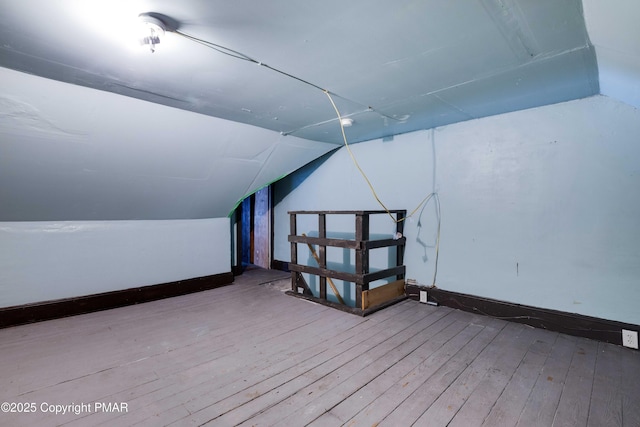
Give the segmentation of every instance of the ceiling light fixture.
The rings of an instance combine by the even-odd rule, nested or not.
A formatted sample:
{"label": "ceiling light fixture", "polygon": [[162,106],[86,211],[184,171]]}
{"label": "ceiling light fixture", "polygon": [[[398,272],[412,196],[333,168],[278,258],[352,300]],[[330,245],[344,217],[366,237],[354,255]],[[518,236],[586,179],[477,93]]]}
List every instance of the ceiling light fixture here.
{"label": "ceiling light fixture", "polygon": [[147,13],[143,13],[138,16],[141,26],[141,33],[139,39],[140,45],[148,45],[152,53],[155,52],[155,46],[161,42],[161,37],[165,36],[166,27],[165,23],[161,20]]}
{"label": "ceiling light fixture", "polygon": [[353,119],[349,118],[342,118],[341,117],[340,122],[343,127],[348,127],[352,126],[354,122]]}

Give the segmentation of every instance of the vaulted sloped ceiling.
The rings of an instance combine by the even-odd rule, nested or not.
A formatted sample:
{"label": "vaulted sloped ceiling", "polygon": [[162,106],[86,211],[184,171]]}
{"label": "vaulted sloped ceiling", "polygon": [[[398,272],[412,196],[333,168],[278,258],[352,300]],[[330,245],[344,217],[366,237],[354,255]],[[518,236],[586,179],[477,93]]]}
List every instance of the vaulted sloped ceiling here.
{"label": "vaulted sloped ceiling", "polygon": [[4,221],[158,219],[225,217],[242,197],[334,148],[332,144],[315,142],[291,136],[286,137],[265,129],[167,107],[147,102],[40,78],[0,68],[0,80],[6,85],[0,98],[0,217]]}
{"label": "vaulted sloped ceiling", "polygon": [[38,75],[265,128],[317,141],[342,143],[334,111],[321,90],[257,64],[219,53],[170,31],[153,54],[141,48],[134,52],[136,40],[122,41],[129,20],[144,12],[156,13],[179,31],[233,50],[333,93],[342,114],[351,116],[357,125],[350,129],[350,139],[354,142],[597,94],[598,90],[597,70],[594,52],[587,35],[580,0],[490,0],[455,2],[447,0],[375,0],[304,2],[292,0],[266,1],[159,1],[59,0],[50,2],[1,0],[1,65]]}
{"label": "vaulted sloped ceiling", "polygon": [[[458,2],[447,0],[370,0],[303,2],[292,0],[257,1],[153,0],[124,1],[102,0],[0,0],[0,211],[0,220],[197,218],[226,215],[241,197],[343,143],[335,111],[322,89],[329,91],[342,115],[355,121],[346,131],[352,143],[496,114],[590,96],[600,92],[595,49],[588,37],[581,0],[485,0]],[[153,12],[171,27],[154,53],[137,45],[126,31],[128,24],[145,12]],[[223,53],[184,37],[180,32],[223,47]]]}

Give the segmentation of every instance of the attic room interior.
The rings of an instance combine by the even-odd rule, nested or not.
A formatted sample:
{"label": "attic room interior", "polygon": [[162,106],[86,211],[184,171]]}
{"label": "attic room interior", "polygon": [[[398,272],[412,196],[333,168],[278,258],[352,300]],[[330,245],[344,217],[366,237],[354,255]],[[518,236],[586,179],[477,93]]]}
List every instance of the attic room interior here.
{"label": "attic room interior", "polygon": [[0,375],[2,379],[0,426],[195,425],[640,426],[640,351],[640,25],[640,3],[632,0],[417,0],[340,2],[157,0],[114,1],[98,0],[0,0]]}

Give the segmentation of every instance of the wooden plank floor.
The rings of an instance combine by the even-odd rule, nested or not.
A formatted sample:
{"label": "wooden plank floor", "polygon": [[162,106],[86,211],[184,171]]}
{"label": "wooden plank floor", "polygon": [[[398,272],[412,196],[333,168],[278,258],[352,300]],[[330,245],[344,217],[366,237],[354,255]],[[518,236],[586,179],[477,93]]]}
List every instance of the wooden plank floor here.
{"label": "wooden plank floor", "polygon": [[450,309],[406,301],[364,318],[284,295],[281,288],[288,286],[288,275],[274,271],[254,269],[237,278],[233,285],[205,292],[123,308],[0,330],[0,402],[9,402],[14,410],[35,409],[32,413],[0,412],[0,425],[15,426],[173,425],[180,426],[280,425],[285,426],[425,426],[640,426],[640,352]]}

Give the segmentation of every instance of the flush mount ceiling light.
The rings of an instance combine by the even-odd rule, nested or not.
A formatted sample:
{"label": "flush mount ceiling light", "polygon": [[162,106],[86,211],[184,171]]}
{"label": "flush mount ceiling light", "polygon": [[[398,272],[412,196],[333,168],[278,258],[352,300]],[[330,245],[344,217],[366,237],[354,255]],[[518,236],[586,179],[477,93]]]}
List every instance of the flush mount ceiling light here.
{"label": "flush mount ceiling light", "polygon": [[342,118],[341,117],[340,122],[343,127],[348,127],[352,126],[354,122],[353,119],[349,118]]}
{"label": "flush mount ceiling light", "polygon": [[141,33],[139,39],[141,45],[148,45],[152,53],[155,52],[155,46],[161,42],[161,38],[165,35],[166,27],[165,23],[161,20],[147,13],[143,13],[138,16],[141,27]]}

